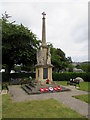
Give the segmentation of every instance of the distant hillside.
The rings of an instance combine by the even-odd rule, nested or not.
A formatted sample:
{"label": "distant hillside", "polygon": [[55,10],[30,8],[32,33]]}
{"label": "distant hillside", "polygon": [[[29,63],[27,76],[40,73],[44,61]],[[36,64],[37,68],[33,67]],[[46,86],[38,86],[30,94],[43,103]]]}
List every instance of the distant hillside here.
{"label": "distant hillside", "polygon": [[81,69],[86,72],[89,72],[90,70],[90,61],[87,61],[83,62],[73,62],[72,64],[75,68],[80,69]]}
{"label": "distant hillside", "polygon": [[75,66],[83,64],[90,64],[90,61],[86,61],[84,62],[73,62],[71,63]]}

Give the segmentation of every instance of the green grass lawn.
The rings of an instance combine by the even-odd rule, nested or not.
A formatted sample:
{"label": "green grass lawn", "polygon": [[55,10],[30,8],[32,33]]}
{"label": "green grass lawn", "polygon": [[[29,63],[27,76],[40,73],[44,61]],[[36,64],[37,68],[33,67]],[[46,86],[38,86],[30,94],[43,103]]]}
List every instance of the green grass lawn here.
{"label": "green grass lawn", "polygon": [[0,93],[0,120],[2,117],[2,95]]}
{"label": "green grass lawn", "polygon": [[0,91],[1,89],[1,83],[0,85]]}
{"label": "green grass lawn", "polygon": [[[80,85],[79,89],[78,87],[79,90],[88,91],[90,92],[90,88],[89,85],[90,87],[90,82],[81,82]],[[67,86],[67,81],[56,81],[56,83],[62,85]],[[78,85],[77,84],[77,86],[78,86]]]}
{"label": "green grass lawn", "polygon": [[3,112],[2,114],[3,118],[83,118],[82,116],[73,110],[72,110],[64,105],[53,99],[38,101],[34,100],[36,101],[20,102],[13,102],[10,97],[10,95],[3,95]]}
{"label": "green grass lawn", "polygon": [[90,82],[82,82],[81,81],[79,90],[89,91],[90,93],[90,89],[89,85],[90,87]]}
{"label": "green grass lawn", "polygon": [[77,99],[79,99],[90,104],[90,94],[86,94],[88,95],[82,95],[72,96],[75,97]]}
{"label": "green grass lawn", "polygon": [[67,86],[67,81],[56,81],[56,83],[64,86]]}
{"label": "green grass lawn", "polygon": [[[80,84],[80,88],[77,89],[85,91],[90,92],[90,88],[89,85],[90,87],[90,82],[81,82]],[[86,102],[90,104],[90,94],[86,94],[88,95],[83,95],[73,96],[76,98]]]}
{"label": "green grass lawn", "polygon": [[[88,91],[90,92],[90,88],[89,85],[90,87],[90,82],[81,82],[80,85],[81,86],[77,89],[85,91],[89,92]],[[77,99],[79,99],[88,103],[90,103],[90,99],[88,98],[90,98],[90,94],[86,94],[88,95],[83,95],[73,96]],[[67,81],[56,81],[56,83],[62,85],[67,86]]]}

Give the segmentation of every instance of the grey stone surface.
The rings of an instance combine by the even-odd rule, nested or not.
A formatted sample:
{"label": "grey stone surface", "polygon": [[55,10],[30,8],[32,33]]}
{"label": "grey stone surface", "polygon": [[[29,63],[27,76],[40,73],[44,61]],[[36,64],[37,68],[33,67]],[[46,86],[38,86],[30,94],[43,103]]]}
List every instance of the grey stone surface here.
{"label": "grey stone surface", "polygon": [[42,49],[41,49],[37,51],[37,64],[40,65],[44,65],[44,58],[43,60],[44,56]]}
{"label": "grey stone surface", "polygon": [[78,112],[79,113],[84,116],[88,116],[88,107],[90,107],[88,104],[88,103],[82,101],[78,99],[73,98],[72,96],[86,94],[87,94],[89,93],[84,91],[78,90],[74,87],[67,86],[67,88],[71,89],[71,91],[65,92],[49,93],[33,95],[27,95],[21,88],[21,86],[9,86],[10,93],[12,96],[12,100],[13,98],[14,102],[19,102],[31,100],[43,100],[53,98],[69,107],[74,110]]}
{"label": "grey stone surface", "polygon": [[51,64],[51,57],[50,48],[48,48],[47,51],[48,55],[47,53],[47,64]]}
{"label": "grey stone surface", "polygon": [[84,80],[80,77],[78,77],[74,79],[81,81],[79,82],[84,82]]}

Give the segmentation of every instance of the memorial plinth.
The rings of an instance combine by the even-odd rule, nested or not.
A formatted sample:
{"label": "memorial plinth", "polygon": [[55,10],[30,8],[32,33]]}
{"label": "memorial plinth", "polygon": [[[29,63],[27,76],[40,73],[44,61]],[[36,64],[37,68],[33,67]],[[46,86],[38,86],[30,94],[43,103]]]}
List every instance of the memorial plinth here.
{"label": "memorial plinth", "polygon": [[53,65],[51,63],[51,59],[50,48],[47,46],[46,41],[46,35],[45,20],[45,15],[46,15],[44,11],[42,14],[43,15],[42,22],[42,44],[40,48],[37,52],[37,57],[36,72],[36,80],[39,81],[43,82],[47,79],[49,79],[49,81],[52,81],[52,69]]}

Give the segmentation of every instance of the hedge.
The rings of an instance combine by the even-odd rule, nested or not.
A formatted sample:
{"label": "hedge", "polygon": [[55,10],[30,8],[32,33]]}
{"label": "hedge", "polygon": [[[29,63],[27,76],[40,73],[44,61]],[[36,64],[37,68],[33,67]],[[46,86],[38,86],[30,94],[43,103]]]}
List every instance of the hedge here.
{"label": "hedge", "polygon": [[35,78],[35,73],[13,73],[9,75],[11,76],[9,77],[14,78],[22,78],[32,76],[30,77]]}
{"label": "hedge", "polygon": [[[11,73],[10,76],[10,78],[16,79],[17,78],[25,78],[31,76],[33,78],[35,78],[35,73]],[[8,81],[9,81],[9,79],[8,74],[3,72],[2,75],[2,80],[3,82]]]}
{"label": "hedge", "polygon": [[[54,71],[52,75],[53,81],[69,81],[71,78],[74,79],[77,77],[81,77],[84,81],[90,81],[90,72],[86,73],[75,73],[71,72],[63,73],[56,73]],[[31,76],[33,78],[35,78],[35,73],[14,73],[10,74],[10,77],[15,79],[18,78],[25,78]],[[8,78],[8,74],[6,73],[2,73],[2,80],[3,82],[8,81],[9,81]]]}
{"label": "hedge", "polygon": [[71,78],[74,79],[77,77],[81,77],[84,81],[90,81],[90,72],[86,73],[75,73],[71,72],[63,73],[56,73],[54,71],[52,75],[53,81],[69,81]]}

